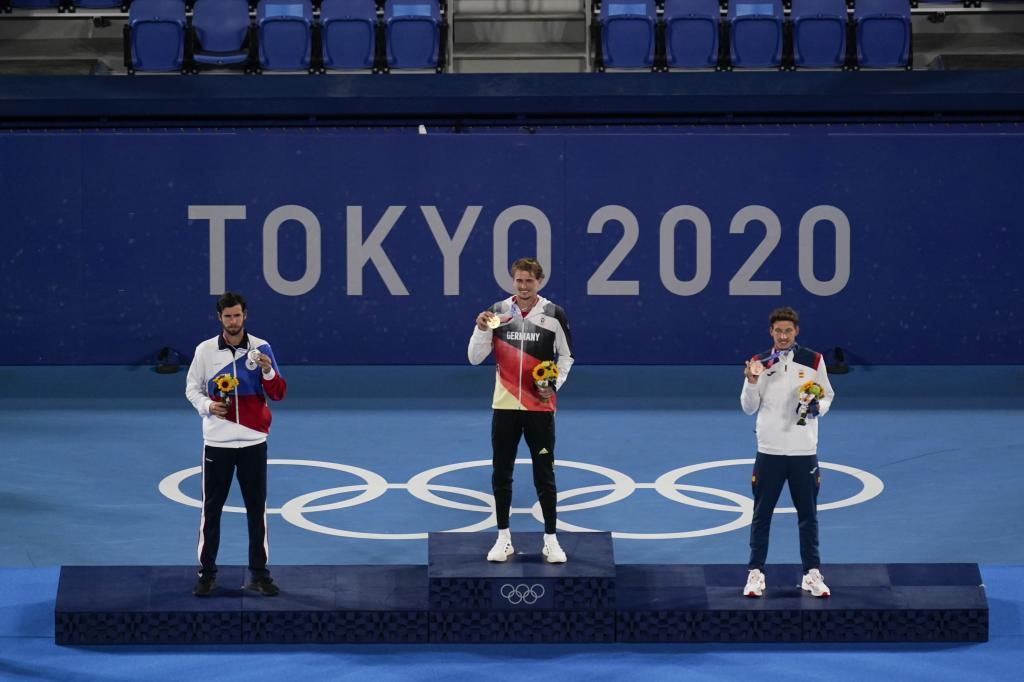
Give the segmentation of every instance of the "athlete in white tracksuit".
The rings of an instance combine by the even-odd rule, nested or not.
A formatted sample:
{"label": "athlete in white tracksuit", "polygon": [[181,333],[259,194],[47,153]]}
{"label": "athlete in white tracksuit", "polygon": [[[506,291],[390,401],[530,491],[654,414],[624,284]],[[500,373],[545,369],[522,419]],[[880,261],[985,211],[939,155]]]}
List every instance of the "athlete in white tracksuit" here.
{"label": "athlete in white tracksuit", "polygon": [[[770,330],[774,343],[771,350],[753,357],[747,363],[740,401],[743,412],[756,416],[757,453],[751,481],[754,498],[754,509],[751,527],[748,569],[763,571],[767,557],[771,519],[783,487],[787,482],[798,519],[801,560],[805,575],[814,569],[819,577],[820,560],[818,542],[817,499],[821,478],[817,457],[818,419],[829,411],[834,395],[821,354],[795,344],[799,329],[797,313],[789,308],[782,308],[772,313]],[[806,425],[799,425],[800,388],[808,382],[816,382],[823,390],[823,396],[810,403]]]}
{"label": "athlete in white tracksuit", "polygon": [[[247,313],[244,297],[228,291],[218,300],[217,309],[223,328],[220,334],[199,344],[196,348],[186,382],[186,396],[203,420],[203,503],[198,540],[199,580],[193,592],[198,596],[208,596],[214,588],[220,539],[220,520],[233,477],[237,477],[245,505],[248,525],[250,587],[266,595],[278,593],[266,567],[269,553],[266,526],[267,442],[271,421],[269,402],[283,399],[287,388],[269,343],[248,333],[244,326]],[[218,389],[217,380],[232,377],[237,384],[228,394]]]}

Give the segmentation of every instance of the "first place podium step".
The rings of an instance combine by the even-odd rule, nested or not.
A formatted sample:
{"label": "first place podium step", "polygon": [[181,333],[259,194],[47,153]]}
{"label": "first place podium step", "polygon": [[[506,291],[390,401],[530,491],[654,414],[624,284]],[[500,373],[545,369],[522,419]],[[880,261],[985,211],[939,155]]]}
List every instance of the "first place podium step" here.
{"label": "first place podium step", "polygon": [[487,562],[485,557],[496,539],[492,533],[441,533],[428,535],[428,571],[431,641],[439,642],[614,642],[616,621],[615,568],[612,540],[609,533],[562,533],[559,540],[568,557],[568,563],[548,565],[541,554],[543,533],[514,533],[512,538],[515,553],[502,563]]}

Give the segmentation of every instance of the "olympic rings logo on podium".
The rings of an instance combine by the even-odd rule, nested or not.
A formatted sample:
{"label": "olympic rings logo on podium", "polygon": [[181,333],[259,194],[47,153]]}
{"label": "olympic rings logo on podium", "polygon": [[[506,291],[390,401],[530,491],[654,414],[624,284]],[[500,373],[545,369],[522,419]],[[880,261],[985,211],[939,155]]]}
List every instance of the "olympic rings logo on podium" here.
{"label": "olympic rings logo on podium", "polygon": [[544,596],[545,592],[544,586],[540,584],[526,585],[528,584],[521,584],[515,585],[506,583],[501,586],[499,593],[505,599],[512,605],[517,605],[521,604],[532,605]]}
{"label": "olympic rings logo on podium", "polygon": [[[484,518],[476,523],[438,532],[476,532],[495,528],[494,498],[491,494],[469,488],[431,483],[435,478],[454,471],[491,466],[490,459],[461,462],[436,467],[416,474],[405,483],[391,483],[375,472],[351,465],[325,461],[297,459],[269,459],[269,465],[310,467],[343,472],[361,478],[363,483],[322,489],[299,495],[287,501],[279,508],[268,508],[267,513],[278,514],[289,523],[309,531],[337,537],[382,540],[424,540],[428,532],[387,533],[352,530],[323,525],[310,520],[306,515],[354,507],[371,502],[391,490],[404,490],[417,499],[436,506],[482,514]],[[605,476],[611,483],[581,487],[558,492],[559,514],[596,508],[620,502],[639,490],[651,489],[670,501],[700,509],[736,514],[735,518],[725,523],[707,528],[666,532],[644,532],[611,531],[612,537],[618,539],[657,540],[701,537],[730,532],[748,526],[752,520],[753,500],[748,496],[719,488],[680,483],[681,479],[697,472],[723,467],[753,465],[754,459],[729,459],[704,462],[676,468],[661,475],[652,483],[639,483],[623,472],[590,463],[556,459],[556,467],[579,469]],[[862,489],[847,498],[818,505],[819,511],[837,509],[867,502],[880,494],[885,487],[880,478],[866,471],[849,466],[818,461],[819,467],[851,476],[860,482]],[[159,483],[159,491],[171,501],[201,509],[202,502],[185,494],[180,485],[190,477],[201,474],[202,466],[196,466],[170,474]],[[557,527],[564,531],[585,532],[608,531],[572,524],[559,517]],[[543,523],[539,502],[528,508],[512,508],[512,514],[528,514]],[[334,502],[311,504],[329,497],[352,495]],[[576,498],[600,493],[597,497],[580,502],[565,503]],[[244,507],[224,506],[225,512],[244,513]],[[724,501],[715,503],[686,493],[696,493]],[[795,513],[794,507],[778,507],[774,513]],[[519,458],[514,463],[530,465],[531,459]],[[451,499],[442,495],[462,496],[470,502]]]}

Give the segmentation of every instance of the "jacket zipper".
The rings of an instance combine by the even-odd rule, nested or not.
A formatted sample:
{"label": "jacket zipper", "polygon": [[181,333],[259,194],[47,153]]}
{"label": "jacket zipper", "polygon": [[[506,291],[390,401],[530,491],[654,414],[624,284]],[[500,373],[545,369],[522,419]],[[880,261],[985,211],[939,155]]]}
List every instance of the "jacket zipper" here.
{"label": "jacket zipper", "polygon": [[[518,389],[518,400],[520,405],[523,405],[522,391],[523,379],[522,375],[523,363],[524,342],[523,335],[520,333],[520,344],[518,382],[519,382]],[[520,314],[521,320],[525,321],[526,318],[521,315]]]}
{"label": "jacket zipper", "polygon": [[238,403],[237,379],[236,356],[236,351],[232,349],[232,367],[233,375],[236,381],[235,409],[236,413],[236,423],[240,423],[240,417]]}

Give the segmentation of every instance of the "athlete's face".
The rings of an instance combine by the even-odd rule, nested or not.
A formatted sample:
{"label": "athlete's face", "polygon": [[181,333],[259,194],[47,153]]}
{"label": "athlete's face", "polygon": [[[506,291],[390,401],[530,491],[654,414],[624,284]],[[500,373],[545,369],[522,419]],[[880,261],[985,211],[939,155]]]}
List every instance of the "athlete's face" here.
{"label": "athlete's face", "polygon": [[770,334],[773,340],[774,347],[779,350],[783,350],[792,347],[799,332],[799,327],[790,321],[777,321],[770,327]]}
{"label": "athlete's face", "polygon": [[522,270],[518,270],[513,273],[513,285],[520,300],[524,302],[532,301],[537,294],[541,282],[528,271]]}
{"label": "athlete's face", "polygon": [[241,304],[225,308],[217,315],[222,324],[226,336],[233,337],[240,336],[244,327],[244,322],[246,318],[246,314],[242,309]]}

